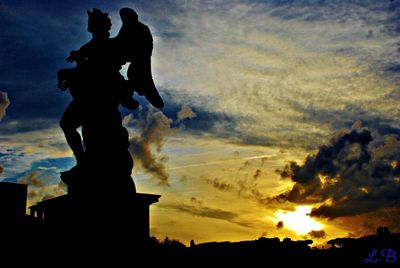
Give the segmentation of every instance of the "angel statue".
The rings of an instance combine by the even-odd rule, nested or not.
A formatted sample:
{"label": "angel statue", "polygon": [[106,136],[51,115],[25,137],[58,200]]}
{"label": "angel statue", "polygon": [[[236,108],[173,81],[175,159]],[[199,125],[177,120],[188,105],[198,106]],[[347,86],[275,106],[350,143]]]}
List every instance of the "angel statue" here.
{"label": "angel statue", "polygon": [[[118,108],[119,104],[131,110],[138,108],[139,104],[133,97],[134,91],[145,97],[156,108],[162,108],[164,103],[153,81],[151,69],[151,59],[153,47],[153,39],[149,28],[139,21],[137,13],[133,9],[123,8],[119,11],[122,22],[121,29],[116,37],[110,38],[111,21],[107,14],[95,8],[91,11],[87,11],[88,17],[88,25],[87,29],[92,35],[92,39],[77,50],[72,50],[66,61],[76,63],[76,67],[58,71],[58,87],[62,90],[68,90],[72,96],[72,100],[63,114],[60,124],[69,145],[75,156],[77,165],[68,171],[62,172],[61,178],[69,187],[85,169],[96,162],[97,167],[102,160],[98,156],[100,151],[113,155],[113,170],[125,170],[130,175],[133,164],[130,155],[127,159],[127,149],[129,145],[129,141],[126,129],[122,125],[122,120]],[[129,62],[127,80],[120,74],[121,66]],[[78,131],[78,127],[82,127],[83,145],[81,136]]]}

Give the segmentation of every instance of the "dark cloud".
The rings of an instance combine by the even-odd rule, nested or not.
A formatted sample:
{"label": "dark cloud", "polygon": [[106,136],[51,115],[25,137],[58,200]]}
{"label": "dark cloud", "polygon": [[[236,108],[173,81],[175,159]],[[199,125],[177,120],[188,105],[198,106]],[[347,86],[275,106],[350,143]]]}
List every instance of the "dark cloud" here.
{"label": "dark cloud", "polygon": [[395,73],[400,72],[400,64],[398,63],[392,63],[390,64],[386,67],[385,71],[389,72],[393,72]]}
{"label": "dark cloud", "polygon": [[[376,23],[380,21],[382,22],[382,18],[370,16],[370,13],[390,13],[394,6],[398,6],[391,1],[357,0],[349,0],[345,1],[337,0],[324,1],[304,0],[300,1],[284,0],[274,0],[272,2],[275,7],[271,14],[285,20],[301,20],[309,22],[318,22],[325,21],[344,22],[354,20],[359,20],[365,23]],[[388,25],[395,24],[390,19],[384,23]]]}
{"label": "dark cloud", "polygon": [[347,237],[358,237],[367,235],[376,234],[377,228],[379,226],[388,226],[392,232],[400,232],[400,209],[397,205],[397,207],[387,208],[383,208],[367,213],[359,215],[354,216],[335,218],[334,222],[336,226],[346,226],[347,229],[351,231]]}
{"label": "dark cloud", "polygon": [[251,166],[251,162],[247,160],[243,163],[243,164],[238,170],[239,172],[242,171]]}
{"label": "dark cloud", "polygon": [[207,183],[211,185],[215,188],[221,191],[231,192],[238,193],[239,191],[239,189],[234,184],[225,182],[218,178],[211,179],[203,177],[203,178]]}
{"label": "dark cloud", "polygon": [[[163,89],[162,95],[166,105],[163,109],[163,113],[168,117],[174,120],[175,124],[173,125],[179,125],[180,122],[179,117],[179,113],[182,118],[191,118],[187,116],[190,115],[193,119],[195,114],[195,120],[185,120],[185,130],[198,135],[204,133],[215,135],[217,137],[228,138],[230,135],[235,134],[234,129],[237,119],[235,116],[220,112],[214,112],[206,110],[205,108],[193,105],[189,106],[182,105],[181,100],[186,101],[188,97],[183,96],[178,92],[170,93],[167,89]],[[218,132],[214,130],[218,127],[217,126],[225,122],[230,122],[224,128],[224,129]],[[209,98],[203,97],[200,102],[204,103],[209,101]],[[196,96],[197,99],[202,98]],[[194,113],[193,110],[197,111]]]}
{"label": "dark cloud", "polygon": [[[292,129],[284,129],[281,131],[276,131],[270,138],[261,132],[246,132],[245,134],[243,123],[247,125],[259,125],[260,121],[250,117],[226,112],[206,110],[204,107],[191,104],[190,109],[195,110],[196,117],[192,120],[185,120],[185,132],[198,136],[201,135],[205,135],[208,137],[227,140],[234,144],[247,145],[257,145],[268,146],[268,145],[289,147],[293,147],[292,138],[288,139],[283,138],[279,133],[283,131],[288,131],[292,132]],[[162,95],[166,105],[163,109],[163,113],[174,121],[172,127],[174,128],[180,125],[180,121],[178,120],[177,113],[182,110],[182,102],[186,102],[188,97],[179,93],[179,92],[174,91],[175,96],[167,90],[169,89],[163,89]],[[210,101],[208,97],[200,97],[196,96],[197,102],[206,103]],[[304,143],[309,141],[305,139]]]}
{"label": "dark cloud", "polygon": [[259,160],[261,161],[261,165],[264,166],[265,164],[265,162],[266,164],[269,159],[269,157],[263,157]]}
{"label": "dark cloud", "polygon": [[[378,137],[390,134],[400,137],[400,129],[398,126],[397,118],[387,116],[372,109],[367,110],[356,104],[347,104],[343,109],[339,109],[332,107],[325,107],[325,108],[309,106],[305,107],[298,103],[294,102],[290,102],[291,107],[301,113],[303,115],[298,119],[305,123],[325,125],[335,131],[345,128],[352,128],[356,120],[363,126],[380,135]],[[320,138],[315,141],[321,140]]]}
{"label": "dark cloud", "polygon": [[[205,135],[210,138],[214,138],[228,140],[232,143],[250,145],[276,145],[280,143],[280,140],[276,139],[272,139],[256,133],[250,134],[244,134],[241,130],[240,122],[246,122],[251,125],[260,123],[248,117],[206,110],[202,107],[194,105],[188,106],[184,109],[185,105],[182,106],[182,102],[186,102],[187,97],[185,97],[174,91],[175,96],[167,90],[169,89],[161,89],[163,98],[166,104],[163,110],[164,115],[172,120],[171,128],[176,128],[181,127],[183,123],[179,118],[179,113],[181,112],[180,117],[186,119],[191,117],[194,120],[184,120],[184,128],[185,132],[197,136]],[[136,111],[131,112],[138,117],[140,112]],[[209,102],[208,98],[200,101],[203,102]],[[123,114],[127,115],[127,111],[122,110]]]}
{"label": "dark cloud", "polygon": [[192,197],[191,196],[190,201],[193,205],[196,205],[201,206],[203,202],[197,198],[196,197]]}
{"label": "dark cloud", "polygon": [[54,128],[59,128],[59,120],[57,119],[39,118],[32,118],[32,119],[10,120],[6,120],[1,124],[0,125],[0,134],[7,135],[7,134],[24,133],[32,131],[43,130]]}
{"label": "dark cloud", "polygon": [[324,230],[318,230],[320,231],[313,230],[309,232],[308,235],[312,237],[310,238],[318,238],[316,239],[325,238],[326,236],[326,234]]}
{"label": "dark cloud", "polygon": [[243,221],[238,219],[240,215],[236,213],[216,208],[211,208],[206,206],[202,203],[196,202],[189,204],[170,204],[160,205],[161,207],[173,209],[177,211],[200,217],[215,219],[228,221],[229,222],[241,226],[241,227],[252,228],[253,226],[252,222]]}
{"label": "dark cloud", "polygon": [[219,178],[210,179],[205,177],[202,177],[203,180],[214,188],[220,191],[227,192],[235,195],[240,198],[246,199],[250,199],[254,200],[259,204],[263,206],[269,206],[272,204],[270,196],[267,196],[259,191],[259,188],[254,177],[250,178],[246,178],[242,177],[240,179],[236,179],[229,182],[223,180]]}
{"label": "dark cloud", "polygon": [[161,149],[164,144],[166,137],[170,134],[171,128],[172,120],[167,117],[160,111],[156,112],[149,110],[141,114],[139,120],[135,120],[135,125],[139,130],[140,134],[130,138],[130,150],[136,163],[140,163],[146,172],[152,175],[159,180],[160,184],[169,186],[169,181],[167,172],[164,164],[167,159],[166,155],[160,155]]}
{"label": "dark cloud", "polygon": [[254,178],[255,180],[259,178],[262,174],[262,171],[259,169],[257,169],[254,174],[253,176],[253,180]]}
{"label": "dark cloud", "polygon": [[390,34],[396,36],[400,33],[400,25],[399,21],[400,15],[400,2],[398,1],[390,1],[390,4],[388,8],[388,15],[385,21],[385,26],[386,24],[385,30]]}
{"label": "dark cloud", "polygon": [[312,210],[311,216],[334,218],[361,214],[382,208],[398,206],[400,202],[400,184],[399,180],[400,174],[400,141],[392,136],[386,136],[386,140],[382,145],[374,146],[373,139],[370,131],[366,129],[356,130],[343,131],[336,134],[328,144],[320,146],[315,154],[309,154],[302,165],[291,161],[284,169],[279,171],[282,177],[291,179],[295,183],[292,189],[273,198],[276,201],[282,202],[287,201],[304,204],[319,202],[326,203]]}
{"label": "dark cloud", "polygon": [[234,219],[239,216],[235,213],[219,209],[212,208],[200,205],[200,204],[193,205],[183,204],[163,204],[162,207],[176,210],[182,212],[197,216],[216,219],[220,219],[230,221],[234,220]]}

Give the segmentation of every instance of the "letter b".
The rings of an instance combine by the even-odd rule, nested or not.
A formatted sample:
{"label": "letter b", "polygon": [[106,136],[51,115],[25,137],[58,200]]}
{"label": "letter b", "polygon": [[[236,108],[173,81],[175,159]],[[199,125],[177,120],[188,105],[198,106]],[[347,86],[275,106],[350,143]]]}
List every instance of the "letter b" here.
{"label": "letter b", "polygon": [[390,248],[388,249],[382,249],[381,254],[381,256],[385,258],[385,262],[388,263],[393,263],[397,261],[396,252],[396,251]]}

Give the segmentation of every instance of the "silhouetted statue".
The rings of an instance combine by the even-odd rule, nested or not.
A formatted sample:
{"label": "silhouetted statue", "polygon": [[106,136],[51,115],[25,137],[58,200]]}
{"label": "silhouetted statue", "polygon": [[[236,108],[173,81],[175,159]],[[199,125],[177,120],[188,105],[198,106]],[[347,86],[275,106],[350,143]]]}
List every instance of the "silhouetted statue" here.
{"label": "silhouetted statue", "polygon": [[129,8],[122,8],[120,11],[120,16],[123,24],[118,34],[115,38],[119,50],[122,54],[121,58],[127,62],[132,62],[129,67],[127,75],[129,80],[128,82],[131,92],[135,91],[140,95],[144,95],[153,106],[157,108],[162,108],[164,105],[163,101],[158,92],[152,78],[151,65],[151,59],[153,47],[153,39],[149,28],[138,20],[138,16],[136,12]]}
{"label": "silhouetted statue", "polygon": [[[93,190],[93,185],[99,191],[120,193],[134,189],[134,185],[130,176],[133,165],[132,159],[128,151],[129,139],[127,131],[122,125],[122,119],[118,107],[120,103],[128,109],[136,109],[139,103],[131,97],[134,91],[140,91],[156,108],[162,108],[164,104],[154,84],[151,73],[152,36],[148,27],[139,22],[136,12],[128,8],[123,8],[120,13],[123,24],[117,37],[109,38],[110,34],[111,22],[107,14],[98,9],[88,12],[88,30],[92,35],[92,39],[78,50],[70,53],[66,61],[78,63],[75,68],[60,70],[58,74],[59,86],[62,90],[69,89],[73,99],[60,121],[60,125],[77,160],[77,165],[68,171],[62,172],[61,179],[68,185],[69,189],[86,194],[88,190]],[[128,81],[126,81],[120,73],[121,66],[128,62],[132,62],[128,72]],[[81,137],[77,129],[82,125],[83,146]]]}
{"label": "silhouetted statue", "polygon": [[[92,39],[78,50],[72,51],[66,61],[78,63],[76,68],[62,70],[58,73],[59,87],[63,90],[69,89],[72,96],[73,100],[66,110],[61,120],[60,125],[64,132],[68,143],[73,151],[77,161],[78,166],[82,164],[84,152],[80,136],[77,130],[78,127],[82,126],[85,115],[85,111],[96,93],[90,87],[97,86],[101,86],[101,84],[96,85],[96,81],[100,81],[104,82],[104,78],[111,78],[115,82],[114,87],[121,91],[116,94],[123,95],[124,79],[119,73],[121,65],[117,56],[113,51],[115,50],[109,37],[109,31],[111,27],[111,21],[106,13],[102,13],[99,9],[94,9],[93,12],[88,11],[89,18],[88,23],[88,31],[92,33]],[[134,109],[138,107],[138,103],[131,98],[130,104],[125,105],[129,108]],[[126,100],[123,104],[128,103]]]}

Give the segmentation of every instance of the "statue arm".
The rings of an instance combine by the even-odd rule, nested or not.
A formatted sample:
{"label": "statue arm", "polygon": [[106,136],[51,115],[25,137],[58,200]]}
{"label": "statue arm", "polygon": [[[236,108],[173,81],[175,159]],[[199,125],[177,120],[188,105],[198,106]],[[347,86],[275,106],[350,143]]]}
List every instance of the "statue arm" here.
{"label": "statue arm", "polygon": [[90,42],[81,47],[79,50],[73,50],[71,51],[69,56],[66,60],[69,62],[75,62],[79,65],[85,63],[87,60],[88,56],[88,52],[90,44]]}

